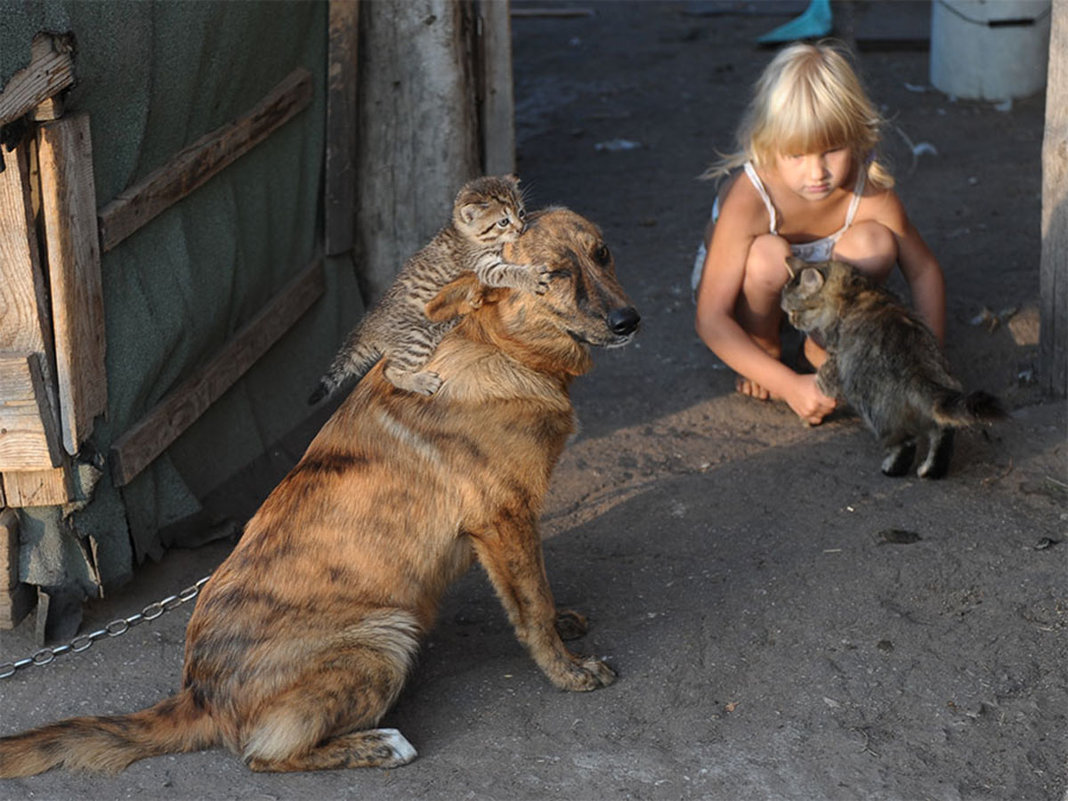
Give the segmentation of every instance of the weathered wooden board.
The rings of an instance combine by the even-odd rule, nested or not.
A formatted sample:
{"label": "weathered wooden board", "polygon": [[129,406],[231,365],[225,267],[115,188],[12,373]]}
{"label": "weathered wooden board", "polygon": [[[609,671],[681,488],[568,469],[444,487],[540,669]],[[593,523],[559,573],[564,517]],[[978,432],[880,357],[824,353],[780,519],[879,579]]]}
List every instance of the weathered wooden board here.
{"label": "weathered wooden board", "polygon": [[99,212],[101,250],[106,252],[179,200],[188,195],[291,119],[312,102],[312,76],[306,68],[298,68],[291,73],[249,112],[236,120],[206,135],[172,157],[170,161],[133,186],[125,190]]}
{"label": "weathered wooden board", "polygon": [[0,125],[19,119],[27,114],[44,101],[74,84],[74,73],[71,43],[64,37],[55,37],[41,32],[32,40],[30,65],[15,73],[7,82],[0,93]]}
{"label": "weathered wooden board", "polygon": [[29,143],[24,142],[11,151],[0,148],[5,168],[0,175],[0,352],[6,357],[0,364],[0,471],[44,469],[59,466],[60,449],[51,366],[52,341],[45,283],[40,269],[30,190]]}
{"label": "weathered wooden board", "polygon": [[107,397],[104,316],[89,119],[88,114],[79,114],[40,125],[38,129],[38,152],[44,239],[51,294],[51,303],[62,436],[67,453],[74,455],[93,429],[94,418],[105,412]]}
{"label": "weathered wooden board", "polygon": [[19,582],[19,527],[17,514],[11,509],[0,508],[0,629],[11,629],[18,625],[32,608],[34,601],[34,594],[31,586]]}
{"label": "weathered wooden board", "polygon": [[1043,169],[1040,282],[1040,366],[1041,382],[1047,392],[1062,397],[1068,395],[1068,6],[1061,1],[1052,4],[1051,31],[1046,97],[1045,128],[1042,152]]}
{"label": "weathered wooden board", "polygon": [[54,414],[49,405],[42,366],[42,354],[0,351],[0,470],[7,471],[47,469],[61,465],[58,432],[54,425]]}
{"label": "weathered wooden board", "polygon": [[326,255],[335,255],[350,251],[354,241],[356,182],[355,168],[358,34],[359,4],[356,0],[329,0],[329,44],[324,192],[324,248]]}
{"label": "weathered wooden board", "polygon": [[134,426],[113,443],[110,460],[113,480],[117,486],[124,486],[157,457],[270,348],[304,313],[323,292],[325,286],[322,260],[317,260],[298,274],[272,301],[232,338],[210,362],[197,370],[164,398]]}
{"label": "weathered wooden board", "polygon": [[29,142],[10,150],[0,147],[5,169],[0,174],[0,350],[50,353],[51,349],[50,325],[45,286],[39,263],[30,189]]}
{"label": "weathered wooden board", "polygon": [[20,508],[24,507],[61,505],[71,502],[76,496],[73,469],[69,459],[64,457],[62,466],[49,469],[2,473],[2,480],[8,506]]}

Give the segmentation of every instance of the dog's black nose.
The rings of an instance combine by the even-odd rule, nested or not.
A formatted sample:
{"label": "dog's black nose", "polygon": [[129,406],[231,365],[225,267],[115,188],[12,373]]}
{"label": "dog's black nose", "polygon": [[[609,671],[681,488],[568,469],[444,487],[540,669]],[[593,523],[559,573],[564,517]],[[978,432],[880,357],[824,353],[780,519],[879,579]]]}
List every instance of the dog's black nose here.
{"label": "dog's black nose", "polygon": [[616,309],[609,313],[607,320],[610,329],[614,334],[624,335],[632,333],[637,329],[641,319],[637,310],[633,307],[624,307],[626,308]]}

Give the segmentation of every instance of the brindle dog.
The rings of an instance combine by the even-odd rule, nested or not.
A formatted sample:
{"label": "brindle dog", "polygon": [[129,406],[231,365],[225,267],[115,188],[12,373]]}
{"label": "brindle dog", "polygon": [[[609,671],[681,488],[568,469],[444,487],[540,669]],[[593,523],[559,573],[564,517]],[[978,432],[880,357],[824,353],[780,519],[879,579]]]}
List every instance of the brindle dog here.
{"label": "brindle dog", "polygon": [[417,753],[398,731],[374,728],[399,695],[423,634],[432,626],[442,592],[477,559],[487,572],[521,641],[553,685],[574,692],[610,685],[616,673],[600,659],[575,655],[565,647],[559,631],[583,632],[583,616],[555,610],[544,567],[537,521],[553,468],[574,426],[568,384],[591,367],[590,346],[617,347],[631,341],[640,319],[615,277],[613,259],[597,227],[571,211],[557,207],[532,216],[526,231],[505,256],[516,263],[548,264],[552,271],[546,294],[483,287],[468,273],[448,285],[426,307],[433,320],[464,317],[442,342],[428,366],[445,380],[432,398],[399,390],[383,379],[381,362],[364,378],[317,435],[302,458],[251,519],[239,543],[205,586],[188,627],[182,688],[177,695],[132,715],[70,719],[0,740],[0,777],[24,776],[59,767],[116,773],[140,758],[225,744],[256,771],[295,771],[406,764]]}

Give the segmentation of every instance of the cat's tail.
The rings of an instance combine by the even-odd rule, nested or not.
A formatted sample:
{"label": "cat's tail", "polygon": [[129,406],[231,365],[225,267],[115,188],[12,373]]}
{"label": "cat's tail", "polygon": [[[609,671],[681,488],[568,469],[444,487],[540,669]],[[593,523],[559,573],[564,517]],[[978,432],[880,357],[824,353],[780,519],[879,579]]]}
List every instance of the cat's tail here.
{"label": "cat's tail", "polygon": [[34,775],[61,766],[73,771],[92,771],[113,774],[120,772],[134,761],[150,756],[199,750],[215,745],[221,740],[220,731],[206,710],[195,702],[192,690],[186,689],[177,695],[139,712],[122,716],[73,718],[0,739],[0,779]]}
{"label": "cat's tail", "polygon": [[382,357],[382,351],[372,343],[366,342],[365,326],[362,322],[350,335],[345,343],[335,356],[329,370],[320,378],[318,386],[308,399],[308,405],[315,405],[334,392],[351,377],[361,378]]}
{"label": "cat's tail", "polygon": [[966,394],[956,390],[944,389],[939,393],[934,406],[934,420],[943,426],[962,427],[978,423],[993,422],[1007,418],[1009,414],[998,398],[991,394],[983,391],[977,391]]}

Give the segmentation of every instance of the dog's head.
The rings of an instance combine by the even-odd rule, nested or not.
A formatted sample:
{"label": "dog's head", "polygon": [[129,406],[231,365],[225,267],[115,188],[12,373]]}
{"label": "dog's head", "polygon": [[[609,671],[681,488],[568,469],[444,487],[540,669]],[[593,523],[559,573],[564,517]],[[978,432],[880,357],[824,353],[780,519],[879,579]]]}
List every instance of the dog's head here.
{"label": "dog's head", "polygon": [[589,365],[588,346],[619,347],[629,343],[639,327],[640,317],[616,278],[613,257],[596,225],[566,208],[549,208],[530,215],[524,232],[516,242],[505,246],[504,259],[517,264],[546,265],[551,271],[549,291],[542,295],[510,289],[484,287],[471,272],[463,275],[442,289],[425,307],[431,320],[442,321],[485,309],[478,317],[483,329],[504,347],[522,351],[529,357],[544,356],[544,360],[574,375],[585,371]]}

